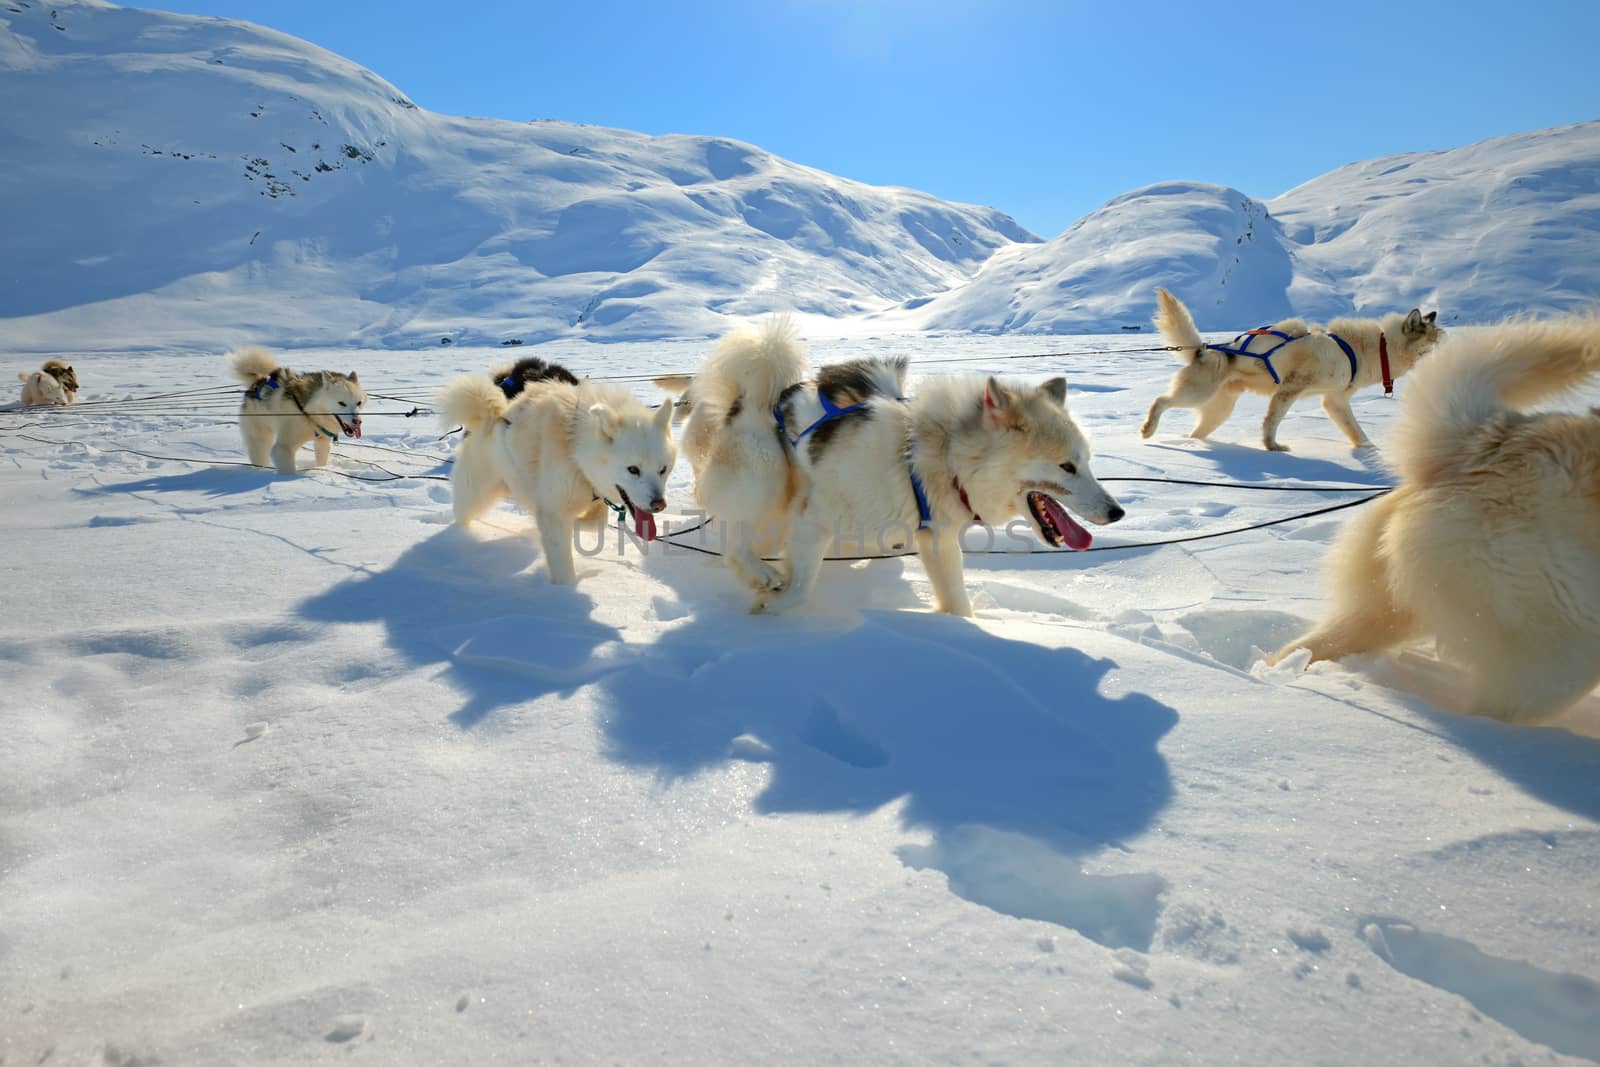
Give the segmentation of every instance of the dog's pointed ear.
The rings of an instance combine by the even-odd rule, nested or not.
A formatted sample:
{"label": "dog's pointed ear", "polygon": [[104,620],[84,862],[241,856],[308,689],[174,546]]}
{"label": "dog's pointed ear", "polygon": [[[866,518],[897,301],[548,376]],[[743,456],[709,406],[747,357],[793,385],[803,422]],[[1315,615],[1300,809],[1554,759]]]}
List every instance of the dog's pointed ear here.
{"label": "dog's pointed ear", "polygon": [[353,383],[357,383],[358,379],[357,372],[353,370],[347,374],[348,380]]}
{"label": "dog's pointed ear", "polygon": [[668,430],[672,422],[675,406],[673,401],[669,400],[661,404],[657,410],[654,419],[655,424],[658,430]]}
{"label": "dog's pointed ear", "polygon": [[594,420],[597,428],[602,437],[608,441],[614,440],[617,430],[618,419],[614,411],[604,403],[596,403],[588,408],[588,413]]}
{"label": "dog's pointed ear", "polygon": [[1008,390],[995,377],[991,376],[986,380],[983,398],[983,407],[986,413],[992,414],[1005,411],[1010,406],[1011,398]]}
{"label": "dog's pointed ear", "polygon": [[1039,386],[1039,391],[1046,396],[1058,406],[1064,408],[1066,404],[1067,384],[1065,377],[1056,377],[1046,381]]}
{"label": "dog's pointed ear", "polygon": [[1407,336],[1418,336],[1426,331],[1419,308],[1413,308],[1408,314],[1404,322],[1402,329]]}
{"label": "dog's pointed ear", "polygon": [[986,380],[982,403],[982,410],[989,425],[996,428],[1002,428],[1016,425],[1016,398],[1011,391],[996,378],[991,376]]}
{"label": "dog's pointed ear", "polygon": [[1437,311],[1432,311],[1423,316],[1424,321],[1428,324],[1431,325],[1435,324],[1437,316]]}

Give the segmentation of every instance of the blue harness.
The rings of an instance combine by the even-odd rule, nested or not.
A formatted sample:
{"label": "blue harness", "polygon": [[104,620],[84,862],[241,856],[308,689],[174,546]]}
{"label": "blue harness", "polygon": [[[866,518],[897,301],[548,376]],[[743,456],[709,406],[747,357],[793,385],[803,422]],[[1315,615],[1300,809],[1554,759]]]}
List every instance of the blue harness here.
{"label": "blue harness", "polygon": [[908,464],[911,485],[916,501],[919,517],[918,530],[929,529],[932,519],[931,510],[922,481],[914,469],[910,469]]}
{"label": "blue harness", "polygon": [[270,376],[258,380],[250,389],[246,390],[246,396],[259,402],[263,399],[262,390],[269,388],[275,391],[281,387],[275,377]]}
{"label": "blue harness", "polygon": [[[816,397],[823,409],[823,414],[793,438],[788,436],[786,421],[780,404],[772,410],[779,432],[793,446],[797,448],[803,439],[823,425],[865,407],[867,402],[860,402],[844,407],[838,406],[819,390]],[[918,530],[930,528],[932,516],[925,489],[919,476],[908,466],[908,471],[919,514]]]}
{"label": "blue harness", "polygon": [[[1237,336],[1228,345],[1210,344],[1203,345],[1205,350],[1218,351],[1230,355],[1247,357],[1261,360],[1275,384],[1281,384],[1281,379],[1271,361],[1270,357],[1283,347],[1297,338],[1275,329],[1264,327],[1259,329],[1248,331]],[[1357,373],[1357,359],[1351,346],[1339,335],[1328,333],[1328,337],[1335,341],[1344,352],[1350,365],[1351,382],[1354,383]],[[1248,351],[1247,347],[1251,339],[1259,336],[1272,336],[1280,339],[1277,344],[1262,352]]]}
{"label": "blue harness", "polygon": [[820,389],[816,394],[819,402],[823,409],[823,414],[793,438],[788,438],[786,424],[781,405],[774,408],[773,413],[779,431],[794,447],[798,447],[801,440],[824,424],[865,407],[866,402],[860,402],[844,407],[836,406]]}

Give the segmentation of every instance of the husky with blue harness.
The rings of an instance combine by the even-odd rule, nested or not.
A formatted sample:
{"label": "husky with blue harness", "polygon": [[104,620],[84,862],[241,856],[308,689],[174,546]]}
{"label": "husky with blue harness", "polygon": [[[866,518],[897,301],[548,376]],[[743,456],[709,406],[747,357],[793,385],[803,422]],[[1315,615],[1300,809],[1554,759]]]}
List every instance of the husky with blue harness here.
{"label": "husky with blue harness", "polygon": [[1230,416],[1240,395],[1246,390],[1270,396],[1263,427],[1263,445],[1271,451],[1289,451],[1277,439],[1277,428],[1294,401],[1304,395],[1321,395],[1324,410],[1355,448],[1373,447],[1354,417],[1349,400],[1356,390],[1379,383],[1392,395],[1394,380],[1408,371],[1444,337],[1444,330],[1435,323],[1437,312],[1387,315],[1381,319],[1336,319],[1322,329],[1295,318],[1242,334],[1226,344],[1209,344],[1203,339],[1186,307],[1166,289],[1158,289],[1156,324],[1166,342],[1186,364],[1173,378],[1166,393],[1152,403],[1140,433],[1147,439],[1155,433],[1163,414],[1171,407],[1194,408],[1199,412],[1191,437],[1204,440]]}
{"label": "husky with blue harness", "polygon": [[875,358],[825,366],[813,378],[807,355],[786,322],[778,318],[761,329],[743,329],[723,339],[691,381],[658,378],[658,385],[684,394],[691,412],[682,443],[694,469],[698,502],[716,519],[726,523],[726,557],[754,594],[752,612],[782,612],[806,601],[826,554],[878,555],[913,546],[925,566],[939,611],[968,616],[973,610],[963,580],[961,532],[976,523],[1002,529],[1021,518],[1049,545],[1082,550],[1092,539],[1066,508],[1094,525],[1118,521],[1125,512],[1091,474],[1089,442],[1066,410],[1066,379],[1026,384],[976,376],[921,379],[914,398],[906,399],[906,359]]}
{"label": "husky with blue harness", "polygon": [[241,433],[249,461],[256,466],[272,466],[281,474],[294,474],[298,469],[297,454],[307,442],[314,444],[314,466],[326,466],[331,458],[331,445],[342,436],[356,439],[362,437],[362,410],[369,399],[354,370],[347,374],[329,371],[298,373],[281,366],[263,348],[247,347],[229,354],[230,369],[245,386],[241,407]]}

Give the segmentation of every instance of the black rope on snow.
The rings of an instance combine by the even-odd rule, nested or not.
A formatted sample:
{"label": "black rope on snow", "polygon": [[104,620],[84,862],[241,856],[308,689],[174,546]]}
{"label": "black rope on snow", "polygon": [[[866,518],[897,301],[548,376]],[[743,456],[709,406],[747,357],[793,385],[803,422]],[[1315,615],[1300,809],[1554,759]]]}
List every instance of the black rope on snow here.
{"label": "black rope on snow", "polygon": [[[1344,502],[1326,507],[1232,529],[1145,542],[1092,546],[1081,551],[1085,553],[1127,551],[1229,537],[1360,506],[1388,494],[1392,490],[1384,488],[1358,500]],[[994,549],[970,550],[963,548],[963,555],[1061,555],[1068,556],[1080,554],[1060,549],[1033,549],[1023,552]],[[853,562],[903,558],[917,554],[913,549],[900,552],[872,555],[824,556],[826,562]],[[708,556],[723,557],[725,553],[699,546],[680,543],[672,539],[692,531],[687,530],[664,535],[661,539],[676,547]],[[708,518],[694,529],[703,528],[713,520]],[[778,562],[776,557],[762,557],[767,562]]]}

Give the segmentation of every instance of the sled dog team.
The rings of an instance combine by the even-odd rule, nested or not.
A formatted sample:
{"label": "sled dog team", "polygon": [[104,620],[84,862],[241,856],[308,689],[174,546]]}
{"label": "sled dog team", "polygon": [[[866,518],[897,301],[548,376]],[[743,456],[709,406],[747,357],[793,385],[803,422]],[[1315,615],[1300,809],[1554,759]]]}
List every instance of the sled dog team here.
{"label": "sled dog team", "polygon": [[[533,518],[553,583],[574,582],[573,527],[602,518],[608,505],[630,518],[637,537],[653,540],[677,453],[671,423],[687,410],[682,442],[693,471],[697,503],[731,530],[726,558],[759,612],[783,612],[806,601],[831,537],[862,530],[901,530],[926,567],[938,611],[970,616],[959,535],[969,524],[1025,520],[1048,545],[1082,550],[1092,539],[1082,524],[1116,523],[1125,511],[1093,476],[1089,443],[1069,412],[1064,377],[1034,385],[981,376],[925,378],[908,398],[904,358],[869,358],[812,369],[785,320],[724,336],[695,375],[655,379],[677,401],[650,408],[624,389],[584,379],[537,358],[453,380],[439,393],[440,414],[465,430],[451,474],[454,518],[465,525],[508,496]],[[1205,343],[1183,303],[1159,289],[1156,326],[1183,366],[1150,409],[1140,433],[1148,439],[1172,406],[1198,409],[1191,436],[1204,439],[1226,420],[1243,390],[1268,394],[1262,444],[1278,451],[1277,427],[1295,399],[1312,394],[1355,447],[1371,446],[1348,405],[1354,390],[1413,374],[1386,458],[1400,485],[1347,524],[1329,554],[1332,611],[1321,625],[1268,657],[1274,664],[1303,647],[1314,661],[1383,650],[1426,637],[1472,676],[1475,714],[1529,722],[1561,712],[1600,683],[1600,411],[1531,413],[1529,407],[1600,376],[1600,312],[1544,322],[1519,321],[1445,337],[1433,313],[1335,320],[1323,328],[1292,318],[1221,344]],[[355,373],[289,371],[258,348],[232,355],[232,369],[246,386],[240,425],[250,462],[292,474],[297,450],[311,440],[320,466],[339,436],[360,437],[366,394]],[[78,386],[71,366],[52,360],[24,379],[26,403],[71,403]]]}

